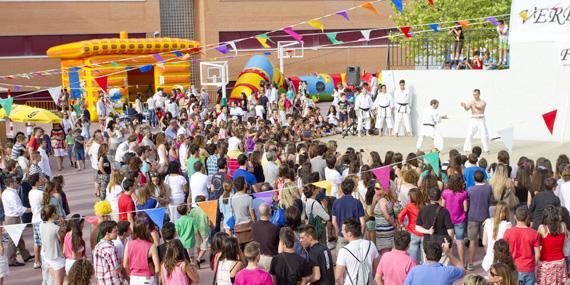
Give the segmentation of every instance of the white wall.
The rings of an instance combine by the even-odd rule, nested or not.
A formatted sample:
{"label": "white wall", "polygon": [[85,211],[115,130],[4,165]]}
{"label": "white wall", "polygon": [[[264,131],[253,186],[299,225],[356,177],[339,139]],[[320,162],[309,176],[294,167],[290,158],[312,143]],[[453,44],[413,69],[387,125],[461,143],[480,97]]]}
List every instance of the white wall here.
{"label": "white wall", "polygon": [[[393,91],[399,80],[404,79],[413,93],[413,109],[414,133],[417,133],[417,121],[421,112],[429,103],[430,99],[438,99],[440,103],[440,114],[446,114],[451,118],[440,125],[440,133],[445,137],[464,137],[467,131],[470,115],[460,107],[460,102],[465,102],[472,99],[472,91],[477,88],[481,90],[481,98],[487,102],[486,118],[491,138],[495,136],[497,130],[513,126],[515,139],[522,140],[555,141],[570,141],[570,125],[568,103],[570,99],[570,67],[560,65],[558,57],[558,45],[554,43],[530,43],[511,45],[511,66],[509,70],[404,70],[386,71],[382,73],[382,82],[387,85],[389,91]],[[558,111],[553,136],[549,133],[542,118],[542,114],[558,108]]]}

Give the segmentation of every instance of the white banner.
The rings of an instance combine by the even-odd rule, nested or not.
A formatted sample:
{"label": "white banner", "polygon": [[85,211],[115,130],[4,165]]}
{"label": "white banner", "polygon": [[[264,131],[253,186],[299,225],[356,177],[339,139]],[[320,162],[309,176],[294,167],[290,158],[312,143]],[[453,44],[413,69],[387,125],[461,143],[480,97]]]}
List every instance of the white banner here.
{"label": "white banner", "polygon": [[535,42],[551,42],[570,41],[570,0],[513,0],[511,8],[509,41],[512,43]]}
{"label": "white banner", "polygon": [[569,65],[570,67],[570,41],[567,42],[561,43],[560,42],[559,49],[559,55],[560,61],[562,65]]}

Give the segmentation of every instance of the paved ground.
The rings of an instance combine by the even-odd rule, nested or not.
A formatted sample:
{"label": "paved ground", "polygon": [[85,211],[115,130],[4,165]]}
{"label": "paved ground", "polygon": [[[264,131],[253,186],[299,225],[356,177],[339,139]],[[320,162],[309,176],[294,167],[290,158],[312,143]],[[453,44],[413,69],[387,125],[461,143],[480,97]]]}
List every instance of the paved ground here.
{"label": "paved ground", "polygon": [[[66,161],[65,169],[60,174],[64,175],[66,181],[65,190],[68,196],[72,213],[80,213],[84,215],[93,215],[92,206],[95,200],[93,193],[93,174],[92,170],[77,171],[68,167],[70,162]],[[398,150],[404,154],[415,151],[415,138],[371,137],[358,138],[354,137],[341,138],[340,136],[334,136],[322,140],[325,141],[333,139],[338,142],[341,151],[349,146],[353,147],[357,150],[362,148],[368,151],[376,150],[383,156],[387,150]],[[519,156],[524,155],[535,159],[542,155],[554,161],[559,154],[570,149],[570,144],[545,143],[521,141],[515,141],[514,152],[511,156],[513,161],[517,160]],[[23,284],[41,284],[41,271],[32,269],[32,263],[28,263],[25,267],[12,268],[6,284],[10,285]],[[212,272],[209,268],[200,270],[201,284],[211,284]],[[452,148],[462,148],[462,139],[446,139],[445,143],[448,150]],[[23,237],[28,249],[32,250],[32,230],[29,228],[24,231]],[[497,152],[503,148],[502,142],[492,142],[492,152],[489,160],[493,162]],[[483,249],[478,247],[477,255],[478,265],[483,255]],[[84,230],[84,237],[87,241],[89,237],[88,225]],[[431,142],[426,140],[423,145],[426,150]],[[479,266],[474,273],[484,274]],[[56,168],[54,161],[51,168]]]}

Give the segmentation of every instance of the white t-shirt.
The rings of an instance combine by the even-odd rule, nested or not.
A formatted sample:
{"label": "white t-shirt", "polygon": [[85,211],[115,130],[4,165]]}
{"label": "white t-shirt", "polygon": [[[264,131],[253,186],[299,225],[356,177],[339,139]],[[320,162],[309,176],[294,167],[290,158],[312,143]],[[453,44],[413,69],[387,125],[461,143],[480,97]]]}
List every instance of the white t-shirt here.
{"label": "white t-shirt", "polygon": [[502,239],[507,229],[511,227],[511,223],[506,221],[502,221],[500,222],[497,234],[497,239],[494,239],[493,238],[493,234],[494,218],[488,218],[484,223],[483,228],[484,226],[484,232],[487,237],[487,250],[482,262],[481,266],[485,271],[489,272],[490,268],[493,263],[494,257],[494,245],[497,240]]}
{"label": "white t-shirt", "polygon": [[345,266],[346,272],[349,276],[345,276],[345,280],[344,285],[351,285],[350,278],[355,279],[358,271],[359,266],[359,262],[355,259],[355,255],[360,261],[365,260],[370,265],[370,269],[369,284],[374,284],[374,276],[376,269],[372,267],[374,260],[379,257],[375,244],[370,241],[361,239],[352,241],[342,249],[339,250],[336,264],[341,266]]}
{"label": "white t-shirt", "polygon": [[185,172],[187,171],[187,165],[188,149],[188,145],[184,143],[183,142],[180,146],[179,151],[179,159],[182,171]]}
{"label": "white t-shirt", "polygon": [[192,200],[192,206],[197,206],[195,199],[197,196],[201,195],[207,198],[208,198],[208,189],[207,189],[209,177],[206,175],[200,172],[195,172],[190,178],[190,189]]}
{"label": "white t-shirt", "polygon": [[119,197],[123,190],[122,186],[118,185],[115,185],[111,187],[108,186],[106,190],[107,191],[106,200],[110,203],[112,208],[112,212],[115,214],[119,213],[118,202]]}
{"label": "white t-shirt", "polygon": [[116,238],[118,239],[113,240],[113,243],[116,249],[118,254],[119,260],[121,260],[123,259],[124,251],[124,245],[122,241],[121,241],[119,237]]}
{"label": "white t-shirt", "polygon": [[42,171],[46,176],[51,177],[52,175],[51,169],[49,161],[49,158],[45,150],[41,148],[39,148],[38,151],[40,153],[41,159],[39,163],[39,165],[42,170]]}
{"label": "white t-shirt", "polygon": [[30,205],[32,212],[32,223],[37,223],[41,222],[41,210],[43,203],[43,196],[44,192],[40,190],[36,189],[31,189],[28,195]]}
{"label": "white t-shirt", "polygon": [[183,176],[179,175],[167,175],[164,181],[164,183],[168,185],[169,186],[171,190],[170,197],[171,200],[178,199],[183,199],[185,195],[183,188],[184,185],[187,185],[186,179]]}
{"label": "white t-shirt", "polygon": [[239,150],[239,146],[241,142],[241,140],[239,138],[235,137],[230,137],[228,140],[228,151],[237,150]]}
{"label": "white t-shirt", "polygon": [[149,97],[147,100],[147,105],[149,110],[154,110],[155,108],[155,101],[153,97]]}
{"label": "white t-shirt", "polygon": [[94,141],[93,142],[89,150],[90,159],[92,168],[94,169],[98,169],[98,153],[100,146],[101,145]]}
{"label": "white t-shirt", "polygon": [[[115,155],[115,161],[118,162],[122,162],[125,154],[127,153],[129,149],[128,145],[128,141],[125,141],[118,145]],[[95,169],[97,169],[96,167]]]}
{"label": "white t-shirt", "polygon": [[570,181],[564,182],[564,180],[559,178],[558,182],[558,186],[556,189],[555,193],[559,198],[561,202],[561,206],[568,208],[570,208]]}
{"label": "white t-shirt", "polygon": [[340,173],[335,169],[331,169],[327,167],[326,167],[324,171],[325,173],[325,179],[331,183],[332,184],[331,191],[331,195],[334,197],[338,197],[338,185],[343,182],[342,181],[342,177]]}

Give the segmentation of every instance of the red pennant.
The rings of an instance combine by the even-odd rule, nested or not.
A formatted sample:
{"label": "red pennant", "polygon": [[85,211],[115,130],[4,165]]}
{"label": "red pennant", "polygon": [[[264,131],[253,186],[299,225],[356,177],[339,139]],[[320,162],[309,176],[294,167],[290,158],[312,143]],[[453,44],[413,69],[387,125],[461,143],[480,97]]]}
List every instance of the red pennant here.
{"label": "red pennant", "polygon": [[550,133],[553,134],[553,130],[557,113],[557,110],[553,110],[553,111],[543,114],[542,116],[547,127]]}
{"label": "red pennant", "polygon": [[95,78],[95,80],[100,87],[107,93],[108,81],[108,77],[106,76],[101,77]]}
{"label": "red pennant", "polygon": [[410,35],[410,31],[411,27],[409,26],[403,26],[401,27],[400,28],[400,29],[402,32],[407,38],[411,38],[412,36]]}
{"label": "red pennant", "polygon": [[433,6],[434,4],[433,0],[428,0],[428,3]]}

